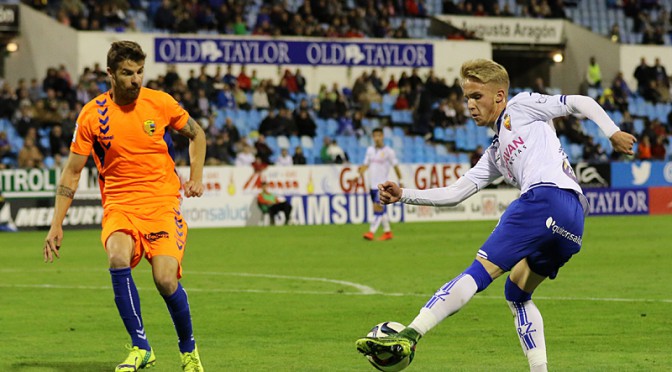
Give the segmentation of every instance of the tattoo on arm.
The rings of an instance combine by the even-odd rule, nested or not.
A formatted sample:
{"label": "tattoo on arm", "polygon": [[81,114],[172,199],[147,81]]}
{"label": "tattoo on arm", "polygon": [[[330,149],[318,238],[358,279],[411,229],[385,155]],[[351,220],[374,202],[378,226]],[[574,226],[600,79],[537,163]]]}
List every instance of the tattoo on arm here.
{"label": "tattoo on arm", "polygon": [[63,185],[59,185],[56,191],[56,195],[59,195],[64,196],[68,198],[73,199],[75,194],[75,190]]}
{"label": "tattoo on arm", "polygon": [[203,131],[199,124],[192,118],[190,116],[185,126],[181,129],[178,132],[182,135],[190,139],[194,139],[196,136],[198,132],[202,132]]}

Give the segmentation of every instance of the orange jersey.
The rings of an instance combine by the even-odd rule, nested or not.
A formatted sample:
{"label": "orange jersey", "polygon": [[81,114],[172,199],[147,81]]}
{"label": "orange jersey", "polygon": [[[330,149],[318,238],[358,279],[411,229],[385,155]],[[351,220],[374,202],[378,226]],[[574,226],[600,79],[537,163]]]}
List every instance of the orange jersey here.
{"label": "orange jersey", "polygon": [[92,153],[99,172],[99,178],[103,207],[145,206],[165,203],[179,198],[180,181],[175,169],[174,161],[171,155],[172,149],[169,127],[179,131],[185,126],[190,115],[168,94],[143,87],[137,100],[132,104],[120,106],[113,102],[109,92],[98,96],[84,106],[77,120],[77,125],[71,146],[71,152],[86,156]]}

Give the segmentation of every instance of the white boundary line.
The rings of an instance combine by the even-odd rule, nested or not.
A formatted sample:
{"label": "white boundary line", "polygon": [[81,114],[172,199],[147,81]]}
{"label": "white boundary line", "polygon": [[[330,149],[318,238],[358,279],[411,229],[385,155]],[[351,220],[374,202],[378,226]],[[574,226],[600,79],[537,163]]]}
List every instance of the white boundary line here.
{"label": "white boundary line", "polygon": [[[219,293],[252,293],[275,294],[330,295],[366,296],[374,295],[400,297],[431,297],[431,293],[424,294],[410,293],[385,293],[368,286],[354,282],[315,277],[292,276],[282,275],[249,273],[203,272],[189,271],[188,275],[252,277],[274,279],[321,282],[331,283],[354,288],[358,292],[326,291],[274,290],[242,289],[214,289],[189,287],[188,292]],[[561,296],[557,297],[547,296],[534,296],[537,300],[564,301],[613,302],[636,303],[672,303],[672,299],[621,298],[581,297],[573,297]],[[0,288],[22,288],[45,289],[82,290],[110,290],[111,286],[64,285],[58,284],[16,284],[0,283]],[[25,270],[8,268],[1,268],[0,273],[50,272],[54,271],[50,269]],[[503,296],[478,295],[473,298],[492,300],[503,300]],[[99,272],[102,270],[92,269],[76,270],[78,271]],[[149,270],[136,270],[142,272],[149,272]],[[149,290],[146,288],[138,288],[142,290]]]}

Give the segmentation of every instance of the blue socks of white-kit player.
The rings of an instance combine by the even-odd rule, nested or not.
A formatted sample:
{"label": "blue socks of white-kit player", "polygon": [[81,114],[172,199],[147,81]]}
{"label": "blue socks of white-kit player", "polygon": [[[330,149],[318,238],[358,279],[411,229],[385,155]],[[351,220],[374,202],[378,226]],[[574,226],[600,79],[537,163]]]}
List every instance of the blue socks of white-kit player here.
{"label": "blue socks of white-kit player", "polygon": [[478,292],[482,291],[492,282],[492,278],[479,261],[475,260],[469,268],[439,289],[424,306],[416,317],[409,326],[414,329],[422,336],[431,329],[447,317],[457,312]]}
{"label": "blue socks of white-kit player", "polygon": [[514,322],[522,349],[528,360],[531,372],[547,372],[547,360],[545,344],[543,320],[541,315],[538,309],[531,299],[531,294],[523,291],[508,278],[505,285],[505,297],[514,316]]}

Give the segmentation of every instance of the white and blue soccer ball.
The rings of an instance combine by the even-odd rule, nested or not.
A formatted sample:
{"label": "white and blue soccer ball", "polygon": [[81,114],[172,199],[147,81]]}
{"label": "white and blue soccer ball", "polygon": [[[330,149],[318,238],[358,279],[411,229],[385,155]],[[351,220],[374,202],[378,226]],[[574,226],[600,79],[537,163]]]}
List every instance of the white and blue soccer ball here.
{"label": "white and blue soccer ball", "polygon": [[[396,372],[401,371],[410,365],[415,355],[415,349],[414,347],[410,355],[403,357],[398,356],[388,353],[383,353],[375,355],[368,355],[366,356],[369,362],[378,370],[386,372]],[[367,337],[382,337],[395,335],[406,327],[403,324],[396,322],[389,321],[380,323],[374,326],[367,335]]]}

